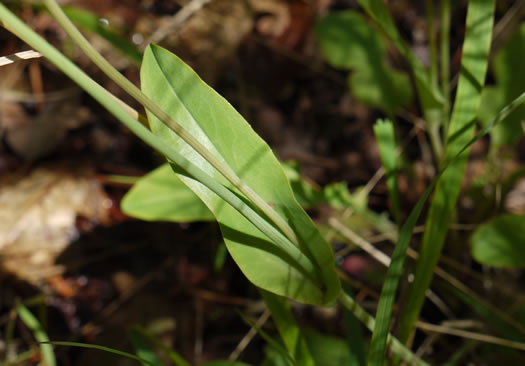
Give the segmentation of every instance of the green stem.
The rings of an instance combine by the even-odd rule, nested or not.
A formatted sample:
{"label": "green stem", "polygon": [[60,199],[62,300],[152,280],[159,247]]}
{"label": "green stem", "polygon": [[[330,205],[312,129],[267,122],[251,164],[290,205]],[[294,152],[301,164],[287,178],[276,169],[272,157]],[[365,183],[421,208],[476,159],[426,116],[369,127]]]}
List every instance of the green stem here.
{"label": "green stem", "polygon": [[129,111],[113,98],[111,94],[88,76],[68,59],[41,37],[23,23],[0,2],[0,19],[21,39],[49,60],[89,94],[147,144],[165,156],[186,172],[191,177],[201,182],[239,212],[271,240],[293,260],[293,264],[310,280],[319,285],[319,280],[313,279],[311,274],[318,272],[313,263],[285,236],[236,195],[205,172],[188,160],[169,145],[161,140],[129,114]]}
{"label": "green stem", "polygon": [[[340,304],[350,311],[360,321],[371,331],[373,331],[375,327],[376,319],[367,312],[350,296],[343,291],[339,299]],[[397,339],[389,333],[387,339],[387,343],[391,351],[403,361],[410,365],[423,366],[430,366],[426,362],[422,360],[414,354]]]}
{"label": "green stem", "polygon": [[250,187],[238,177],[238,176],[227,164],[216,157],[201,143],[178,123],[165,112],[152,100],[143,93],[117,70],[102,56],[93,47],[78,30],[64,13],[55,0],[44,0],[44,1],[50,12],[73,40],[98,67],[111,79],[138,102],[153,114],[187,143],[208,162],[236,188],[242,193],[278,227],[293,244],[298,245],[299,242],[294,231],[282,217],[261,197]]}
{"label": "green stem", "polygon": [[[448,126],[450,103],[450,68],[449,70],[450,56],[449,44],[450,38],[451,10],[450,5],[450,0],[441,0],[441,19],[440,42],[440,67],[441,83],[442,95],[444,96],[443,113],[443,136],[448,136]],[[443,138],[443,142],[447,139]]]}

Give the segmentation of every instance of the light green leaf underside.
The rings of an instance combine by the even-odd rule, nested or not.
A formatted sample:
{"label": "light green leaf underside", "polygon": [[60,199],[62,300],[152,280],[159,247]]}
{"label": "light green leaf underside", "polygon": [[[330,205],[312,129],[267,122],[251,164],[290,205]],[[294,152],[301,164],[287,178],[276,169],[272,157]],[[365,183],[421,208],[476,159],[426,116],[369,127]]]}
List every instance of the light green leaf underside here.
{"label": "light green leaf underside", "polygon": [[525,232],[523,228],[525,225],[525,216],[517,215],[503,215],[479,227],[472,235],[472,256],[481,263],[491,266],[496,267],[525,268]]}
{"label": "light green leaf underside", "polygon": [[358,99],[364,103],[372,105],[392,113],[397,109],[409,103],[412,98],[412,92],[408,75],[393,69],[387,64],[386,46],[381,36],[376,30],[369,26],[365,19],[359,13],[352,11],[343,11],[328,15],[319,22],[316,28],[316,32],[319,39],[323,53],[327,61],[334,67],[354,70],[350,76],[350,86],[352,91]]}
{"label": "light green leaf underside", "polygon": [[[238,175],[285,218],[299,237],[302,250],[317,267],[319,273],[311,274],[313,278],[320,278],[323,285],[310,280],[299,270],[290,264],[290,260],[257,229],[235,210],[197,181],[179,174],[182,181],[197,194],[215,216],[220,225],[228,250],[247,278],[256,285],[271,292],[290,297],[303,302],[317,304],[331,304],[340,293],[340,285],[335,270],[333,252],[305,212],[295,200],[286,176],[271,150],[229,103],[207,85],[186,65],[176,56],[157,46],[149,46],[145,53],[141,72],[142,90],[217,156],[222,158]],[[201,157],[156,118],[148,113],[150,124],[154,133],[176,148],[195,164],[235,192],[234,188]]]}
{"label": "light green leaf underside", "polygon": [[164,164],[140,179],[124,197],[121,203],[121,208],[125,214],[147,221],[165,221],[182,222],[205,221],[214,220],[214,216],[202,201],[184,184],[173,171],[169,164]]}

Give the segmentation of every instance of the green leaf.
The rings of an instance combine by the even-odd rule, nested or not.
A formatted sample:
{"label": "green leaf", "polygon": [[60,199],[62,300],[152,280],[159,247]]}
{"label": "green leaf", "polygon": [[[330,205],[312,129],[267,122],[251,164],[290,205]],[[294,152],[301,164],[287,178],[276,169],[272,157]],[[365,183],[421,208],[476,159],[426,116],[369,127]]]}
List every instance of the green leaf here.
{"label": "green leaf", "polygon": [[53,346],[49,342],[49,338],[47,334],[36,317],[23,305],[19,305],[15,308],[20,318],[24,323],[33,333],[35,340],[41,344],[39,346],[43,363],[46,366],[56,366],[56,361]]}
{"label": "green leaf", "polygon": [[478,227],[472,236],[472,255],[478,262],[495,267],[525,268],[525,232],[523,228],[525,225],[525,216],[517,215],[503,215],[493,220]]}
{"label": "green leaf", "polygon": [[393,215],[398,225],[400,221],[399,203],[397,183],[397,172],[396,143],[393,123],[389,120],[378,120],[374,127],[374,131],[377,141],[382,164],[384,168],[386,177],[386,182],[392,206]]}
{"label": "green leaf", "polygon": [[349,349],[347,344],[343,339],[331,336],[324,335],[311,329],[303,329],[303,333],[305,334],[308,346],[312,353],[316,365],[329,366],[345,366],[352,365],[354,361],[354,358]]}
{"label": "green leaf", "polygon": [[369,26],[365,19],[359,13],[352,11],[345,11],[331,14],[325,17],[317,24],[316,31],[324,56],[331,65],[338,68],[352,69],[353,72],[350,77],[350,86],[352,91],[359,100],[382,109],[390,114],[411,101],[412,95],[409,77],[405,73],[394,70],[387,63],[386,46],[381,36],[376,30]]}
{"label": "green leaf", "polygon": [[299,366],[314,366],[315,364],[308,347],[299,327],[296,322],[287,300],[285,298],[277,296],[261,289],[261,294],[272,315],[272,317],[278,329],[285,346]]}
{"label": "green leaf", "polygon": [[462,58],[462,63],[455,103],[448,132],[445,166],[450,162],[448,168],[439,179],[436,187],[427,219],[423,241],[420,251],[420,257],[416,264],[415,279],[409,288],[401,321],[400,340],[405,343],[410,336],[423,304],[425,293],[430,284],[434,269],[441,254],[449,224],[454,213],[468,157],[469,148],[464,148],[472,143],[472,136],[481,99],[481,92],[484,84],[491,41],[495,4],[495,0],[471,0],[469,4],[466,23],[467,30],[463,47]]}
{"label": "green leaf", "polygon": [[[340,284],[335,271],[333,252],[308,216],[296,201],[287,179],[279,163],[268,146],[264,143],[231,105],[206,84],[186,65],[176,56],[157,46],[149,46],[145,53],[141,71],[142,89],[150,97],[220,159],[230,166],[244,182],[255,190],[263,199],[272,204],[277,212],[286,219],[299,238],[301,251],[315,270],[301,268],[294,264],[298,258],[292,258],[273,243],[234,209],[200,183],[184,175],[178,174],[182,181],[199,196],[216,217],[231,255],[248,279],[257,286],[277,294],[290,297],[301,302],[324,305],[333,304],[340,292]],[[154,133],[186,156],[185,157],[238,195],[235,188],[198,154],[148,111],[148,117]]]}
{"label": "green leaf", "polygon": [[128,335],[136,349],[136,353],[138,357],[146,361],[140,361],[142,365],[147,365],[162,366],[162,362],[158,358],[147,339],[138,329],[132,328],[128,333]]}
{"label": "green leaf", "polygon": [[444,103],[444,99],[437,87],[432,84],[429,74],[419,59],[415,55],[410,48],[401,37],[387,8],[383,0],[357,0],[367,13],[376,23],[381,30],[392,42],[409,63],[413,71],[420,98],[424,110],[436,109],[441,107]]}
{"label": "green leaf", "polygon": [[[482,97],[482,102],[479,115],[481,120],[486,124],[492,120],[499,110],[523,92],[525,83],[525,68],[522,66],[525,58],[525,23],[523,23],[512,38],[506,43],[504,47],[494,55],[492,67],[495,75],[496,85],[484,89]],[[491,132],[491,142],[495,148],[503,145],[516,143],[519,138],[523,135],[523,130],[521,122],[525,120],[525,106],[522,106],[510,116],[506,123],[494,128]]]}
{"label": "green leaf", "polygon": [[164,164],[140,179],[124,197],[121,203],[121,207],[124,213],[130,216],[149,221],[167,221],[182,222],[205,221],[214,220],[214,216],[194,192],[188,188],[173,171],[169,164]]}

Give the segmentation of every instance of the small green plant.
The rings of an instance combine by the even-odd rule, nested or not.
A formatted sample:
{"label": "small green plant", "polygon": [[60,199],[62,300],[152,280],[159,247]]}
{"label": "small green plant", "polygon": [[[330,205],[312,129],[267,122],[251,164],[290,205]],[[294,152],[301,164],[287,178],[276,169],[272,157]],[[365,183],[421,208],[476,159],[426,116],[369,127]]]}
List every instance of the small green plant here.
{"label": "small green plant", "polygon": [[[80,34],[54,0],[46,0],[45,5],[69,35],[102,70],[145,108],[151,131],[138,121],[143,118],[112,96],[63,55],[25,25],[0,3],[0,18],[6,27],[52,62],[145,142],[166,157],[168,163],[139,182],[123,202],[124,209],[144,219],[186,221],[215,219],[219,224],[228,251],[247,278],[259,288],[276,324],[284,346],[280,352],[285,364],[308,365],[320,364],[315,343],[310,342],[297,324],[286,298],[317,306],[333,306],[340,304],[345,310],[348,325],[357,319],[373,332],[368,354],[368,365],[384,365],[388,348],[396,359],[414,365],[427,365],[407,347],[441,252],[454,211],[465,170],[469,147],[525,102],[525,94],[516,92],[504,102],[509,103],[473,138],[487,70],[494,17],[495,0],[473,0],[469,2],[461,70],[455,100],[449,119],[448,31],[451,10],[449,0],[442,0],[441,82],[438,82],[436,43],[431,30],[431,67],[426,70],[400,36],[387,9],[381,0],[359,0],[360,5],[409,64],[416,84],[416,94],[409,87],[409,75],[393,69],[384,59],[386,45],[382,35],[359,14],[351,12],[330,15],[319,24],[317,31],[326,58],[334,66],[353,70],[350,80],[350,88],[360,100],[383,110],[391,120],[378,123],[375,129],[392,199],[393,215],[399,227],[396,246],[379,301],[376,319],[370,315],[345,291],[341,289],[332,248],[296,199],[296,193],[303,192],[303,204],[324,201],[336,205],[347,205],[370,216],[369,212],[350,198],[348,192],[338,186],[331,186],[315,194],[307,184],[297,179],[291,181],[269,147],[229,103],[201,80],[197,74],[175,55],[156,45],[148,45],[141,62],[141,91],[112,67]],[[422,106],[439,173],[403,224],[401,217],[395,177],[397,167],[394,126],[397,112],[412,100],[414,93]],[[389,333],[393,307],[412,234],[427,199],[434,190],[415,272],[415,280],[409,287],[400,321],[399,341]],[[135,330],[131,333],[138,355],[136,359],[144,364],[161,364],[149,347],[151,340],[142,332]],[[170,204],[170,200],[185,200],[187,209]],[[355,354],[366,354],[362,340]],[[363,357],[355,357],[352,362],[364,363]],[[176,359],[175,364],[186,365],[182,359]],[[433,14],[429,13],[429,24],[433,23]]]}

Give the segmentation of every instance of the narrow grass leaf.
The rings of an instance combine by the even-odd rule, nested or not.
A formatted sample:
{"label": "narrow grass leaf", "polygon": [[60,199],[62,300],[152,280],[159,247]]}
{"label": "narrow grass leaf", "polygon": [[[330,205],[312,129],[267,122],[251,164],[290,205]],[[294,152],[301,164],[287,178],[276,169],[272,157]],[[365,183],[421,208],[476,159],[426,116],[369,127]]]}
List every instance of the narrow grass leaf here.
{"label": "narrow grass leaf", "polygon": [[[290,265],[290,258],[285,257],[265,236],[234,209],[196,180],[180,174],[182,181],[200,197],[217,218],[230,253],[248,279],[256,285],[271,292],[303,302],[322,305],[333,304],[340,292],[340,284],[335,271],[333,252],[311,220],[294,198],[292,190],[280,164],[264,141],[258,136],[232,106],[199,78],[193,71],[176,56],[157,46],[149,46],[145,53],[141,71],[142,90],[220,159],[232,168],[243,181],[274,207],[295,231],[299,239],[300,251],[312,264],[313,270],[301,271],[295,266]],[[227,187],[235,194],[237,190],[206,161],[153,115],[148,113],[149,121],[155,134],[184,154],[186,158]]]}
{"label": "narrow grass leaf", "polygon": [[40,343],[40,350],[43,363],[46,366],[56,366],[56,361],[54,351],[52,345],[48,344],[49,339],[47,334],[36,317],[23,305],[18,305],[16,309],[18,315],[27,327],[31,330],[36,341]]}
{"label": "narrow grass leaf", "polygon": [[372,336],[369,353],[368,364],[374,366],[384,365],[386,361],[385,355],[393,306],[399,282],[406,257],[406,252],[411,240],[412,233],[426,201],[437,182],[436,179],[427,189],[417,203],[400,231],[398,240],[391,259],[391,263],[388,269],[379,300],[375,325]]}
{"label": "narrow grass leaf", "polygon": [[129,330],[128,335],[135,348],[137,356],[141,359],[146,361],[141,361],[141,365],[149,365],[162,366],[162,362],[158,358],[155,352],[147,338],[141,332],[134,328]]}
{"label": "narrow grass leaf", "polygon": [[396,223],[400,223],[399,199],[398,195],[397,178],[397,159],[395,135],[393,122],[390,120],[378,120],[374,127],[374,131],[378,145],[381,161],[385,171],[387,188],[391,202],[393,215],[395,219]]}
{"label": "narrow grass leaf", "polygon": [[124,197],[121,203],[121,207],[124,213],[130,216],[149,221],[166,221],[183,222],[206,221],[214,220],[214,216],[196,194],[187,187],[174,172],[169,164],[164,164],[140,179]]}
{"label": "narrow grass leaf", "polygon": [[[448,227],[455,209],[456,202],[459,194],[468,156],[468,149],[464,147],[470,144],[480,103],[487,67],[493,24],[495,0],[471,0],[468,7],[466,25],[467,29],[463,48],[462,63],[455,103],[448,132],[448,142],[446,148],[446,165],[450,161],[450,166],[439,179],[433,198],[428,216],[419,259],[416,264],[415,279],[409,288],[405,307],[401,321],[400,340],[405,343],[410,336],[420,312],[425,296],[425,291],[429,286],[444,243]],[[459,152],[462,156],[457,159]]]}
{"label": "narrow grass leaf", "polygon": [[280,335],[287,349],[293,356],[299,366],[314,366],[315,364],[305,339],[294,317],[287,299],[266,291],[260,290],[262,296],[271,313]]}

